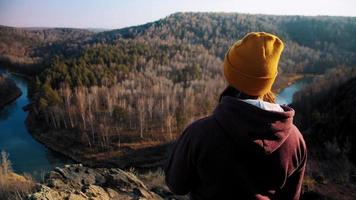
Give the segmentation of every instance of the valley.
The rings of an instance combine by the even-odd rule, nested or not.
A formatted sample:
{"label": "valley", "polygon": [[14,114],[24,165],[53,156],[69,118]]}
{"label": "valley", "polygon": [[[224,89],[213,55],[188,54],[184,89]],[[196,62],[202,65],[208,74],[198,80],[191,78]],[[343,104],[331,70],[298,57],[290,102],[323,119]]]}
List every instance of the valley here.
{"label": "valley", "polygon": [[[355,77],[356,57],[356,42],[353,38],[356,30],[356,21],[354,17],[252,15],[248,14],[222,13],[189,13],[176,13],[148,24],[101,32],[93,32],[85,29],[53,28],[28,29],[0,26],[0,66],[4,69],[25,75],[28,80],[25,84],[14,75],[15,82],[23,93],[15,102],[8,105],[1,111],[6,117],[0,122],[1,136],[0,149],[10,152],[10,159],[14,164],[15,172],[27,172],[32,174],[42,167],[31,167],[29,158],[36,157],[34,165],[43,165],[43,170],[50,171],[54,167],[75,162],[79,162],[91,167],[116,167],[128,170],[133,167],[142,172],[158,169],[162,167],[172,144],[188,124],[197,119],[209,115],[218,103],[218,97],[226,85],[222,72],[222,65],[225,52],[237,40],[250,31],[265,31],[279,35],[285,43],[285,49],[280,61],[278,78],[273,87],[278,103],[291,105],[296,108],[298,126],[302,127],[303,133],[311,140],[311,149],[318,149],[316,156],[326,148],[344,149],[342,143],[349,139],[335,137],[336,143],[326,140],[322,143],[313,142],[318,136],[308,133],[317,131],[319,136],[327,133],[331,135],[338,131],[331,128],[327,130],[323,129],[324,110],[310,111],[311,107],[322,103],[317,103],[329,89],[336,88]],[[343,155],[349,167],[343,180],[336,178],[320,167],[320,173],[307,173],[310,181],[305,184],[311,188],[309,192],[320,191],[318,186],[323,182],[318,179],[319,175],[331,183],[339,185],[353,185],[352,181],[354,165],[350,162],[346,150],[335,151]],[[32,156],[25,149],[20,156],[11,148],[17,148],[10,141],[20,141],[27,138],[18,148],[23,150],[30,143]],[[312,157],[311,163],[323,163],[316,157]],[[329,117],[330,123],[341,122]],[[15,117],[17,126],[13,124],[11,116]],[[352,94],[343,93],[346,100]],[[24,168],[19,167],[18,163],[26,163]],[[345,125],[354,125],[352,120]],[[25,105],[28,113],[21,109]],[[15,127],[19,135],[13,134]]]}

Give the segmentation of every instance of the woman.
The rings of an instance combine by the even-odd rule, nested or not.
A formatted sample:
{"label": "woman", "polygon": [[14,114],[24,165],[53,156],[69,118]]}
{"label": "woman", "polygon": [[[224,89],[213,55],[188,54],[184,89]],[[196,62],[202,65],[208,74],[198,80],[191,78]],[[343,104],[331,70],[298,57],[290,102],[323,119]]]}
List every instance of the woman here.
{"label": "woman", "polygon": [[241,40],[237,42],[227,51],[224,61],[224,75],[229,85],[221,94],[220,101],[212,115],[197,121],[188,126],[176,143],[167,164],[165,171],[167,184],[173,193],[181,195],[189,194],[191,199],[267,199],[299,199],[306,162],[306,146],[303,138],[297,127],[293,123],[294,110],[288,106],[276,104],[271,89],[278,72],[278,62],[284,47],[283,42],[274,35],[262,32],[254,32],[248,34]]}

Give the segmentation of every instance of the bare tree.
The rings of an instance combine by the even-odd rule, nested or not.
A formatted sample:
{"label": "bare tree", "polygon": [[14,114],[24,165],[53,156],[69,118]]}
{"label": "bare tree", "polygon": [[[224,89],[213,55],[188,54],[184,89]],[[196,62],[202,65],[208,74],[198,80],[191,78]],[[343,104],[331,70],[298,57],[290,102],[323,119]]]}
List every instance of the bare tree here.
{"label": "bare tree", "polygon": [[70,127],[74,127],[73,120],[72,120],[71,103],[72,92],[68,84],[67,84],[63,87],[61,87],[61,91],[62,91],[61,93],[64,98],[63,97],[64,101],[64,105],[66,109],[69,120]]}
{"label": "bare tree", "polygon": [[0,173],[5,176],[12,170],[11,167],[11,163],[9,159],[8,160],[9,154],[4,151],[1,151],[1,158]]}
{"label": "bare tree", "polygon": [[137,108],[139,116],[139,120],[140,132],[140,136],[141,138],[145,137],[143,135],[143,131],[145,119],[145,104],[144,97],[143,99],[142,97],[138,99],[137,104]]}
{"label": "bare tree", "polygon": [[86,122],[85,118],[86,106],[85,97],[84,88],[82,87],[78,87],[80,88],[77,88],[75,92],[76,96],[76,98],[78,106],[79,113],[81,117],[83,124],[83,129],[86,130]]}

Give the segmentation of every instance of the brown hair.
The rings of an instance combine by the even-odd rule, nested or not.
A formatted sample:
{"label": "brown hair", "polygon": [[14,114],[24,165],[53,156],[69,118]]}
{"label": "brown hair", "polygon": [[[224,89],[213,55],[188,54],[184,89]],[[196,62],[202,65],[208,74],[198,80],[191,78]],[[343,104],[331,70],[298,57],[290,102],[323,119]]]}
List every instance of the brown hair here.
{"label": "brown hair", "polygon": [[262,100],[268,102],[272,103],[276,103],[276,98],[275,94],[271,91],[267,92],[269,93],[264,94],[261,98]]}
{"label": "brown hair", "polygon": [[228,85],[225,89],[220,96],[219,101],[221,101],[222,97],[225,96],[229,96],[236,97],[242,99],[258,99],[258,98],[263,100],[264,101],[272,103],[276,103],[276,99],[275,94],[271,91],[270,91],[262,96],[261,97],[255,96],[251,96],[243,93],[233,87],[234,86]]}

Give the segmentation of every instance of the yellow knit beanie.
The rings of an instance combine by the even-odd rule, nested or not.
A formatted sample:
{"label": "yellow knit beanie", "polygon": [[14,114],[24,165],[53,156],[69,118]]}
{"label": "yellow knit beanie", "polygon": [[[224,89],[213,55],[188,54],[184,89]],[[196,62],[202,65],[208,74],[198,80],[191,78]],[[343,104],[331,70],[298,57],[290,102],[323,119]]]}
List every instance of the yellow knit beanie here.
{"label": "yellow knit beanie", "polygon": [[262,96],[270,91],[278,72],[278,63],[285,44],[281,41],[277,36],[263,32],[251,32],[245,36],[242,40],[237,41],[228,51],[225,56],[224,63],[224,74],[229,84],[244,93],[253,96]]}

